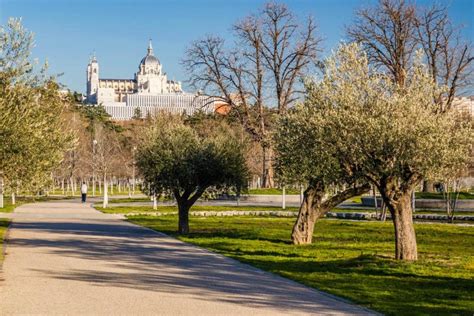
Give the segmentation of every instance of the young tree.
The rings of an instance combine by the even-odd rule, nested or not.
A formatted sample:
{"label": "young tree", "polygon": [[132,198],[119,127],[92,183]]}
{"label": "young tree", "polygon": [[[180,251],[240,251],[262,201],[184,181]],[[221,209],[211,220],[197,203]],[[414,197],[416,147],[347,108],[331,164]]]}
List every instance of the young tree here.
{"label": "young tree", "polygon": [[225,125],[221,125],[205,137],[200,136],[193,128],[185,125],[180,119],[167,116],[156,118],[153,125],[148,129],[145,141],[138,149],[137,158],[137,165],[144,179],[145,185],[151,194],[163,193],[175,196],[178,205],[179,215],[178,233],[183,234],[189,233],[189,210],[208,188],[214,187],[221,188],[236,188],[238,192],[247,184],[247,171],[243,151],[243,145],[237,136]]}
{"label": "young tree", "polygon": [[[395,258],[403,260],[417,260],[416,238],[412,220],[411,197],[414,189],[423,178],[432,178],[454,173],[465,165],[468,159],[473,137],[471,126],[451,112],[441,113],[435,111],[437,106],[432,95],[439,92],[429,73],[419,61],[414,62],[413,70],[407,73],[403,87],[392,80],[391,76],[377,71],[369,66],[369,59],[359,46],[353,44],[341,47],[336,54],[327,60],[322,81],[310,83],[308,100],[305,105],[310,113],[322,113],[321,118],[312,122],[313,116],[301,116],[300,120],[307,122],[311,127],[321,129],[323,137],[317,137],[318,146],[327,152],[327,159],[334,159],[339,168],[350,170],[377,187],[391,215],[395,230]],[[323,166],[328,165],[327,161],[317,161]],[[311,156],[294,159],[311,159]]]}

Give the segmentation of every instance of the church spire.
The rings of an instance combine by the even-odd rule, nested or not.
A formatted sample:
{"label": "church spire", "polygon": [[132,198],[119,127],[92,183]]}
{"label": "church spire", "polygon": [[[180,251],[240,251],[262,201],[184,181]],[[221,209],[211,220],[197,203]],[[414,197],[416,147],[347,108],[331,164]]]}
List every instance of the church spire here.
{"label": "church spire", "polygon": [[153,40],[149,39],[149,43],[147,51],[148,51],[148,55],[153,55],[153,52],[152,41]]}

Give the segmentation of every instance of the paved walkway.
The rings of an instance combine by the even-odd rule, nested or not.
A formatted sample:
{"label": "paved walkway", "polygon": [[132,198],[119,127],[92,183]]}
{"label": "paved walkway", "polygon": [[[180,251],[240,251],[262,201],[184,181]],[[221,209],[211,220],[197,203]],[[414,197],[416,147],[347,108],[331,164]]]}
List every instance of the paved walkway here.
{"label": "paved walkway", "polygon": [[155,232],[123,221],[113,216],[100,213],[89,206],[73,201],[62,201],[24,205],[16,209],[8,239],[5,259],[0,277],[0,315],[20,314],[105,315],[280,315],[315,314],[319,315],[368,314],[368,311],[290,281],[259,270]]}

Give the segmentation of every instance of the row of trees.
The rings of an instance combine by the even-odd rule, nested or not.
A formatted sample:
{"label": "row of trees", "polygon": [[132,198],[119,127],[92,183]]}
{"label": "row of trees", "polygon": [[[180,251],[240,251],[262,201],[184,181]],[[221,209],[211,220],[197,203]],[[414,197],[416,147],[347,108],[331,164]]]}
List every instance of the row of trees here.
{"label": "row of trees", "polygon": [[[320,42],[313,21],[309,18],[301,24],[285,5],[272,3],[265,5],[261,11],[234,24],[235,44],[227,45],[221,37],[210,36],[192,43],[183,62],[190,75],[191,84],[214,98],[218,98],[231,108],[230,114],[223,118],[194,117],[185,120],[164,115],[120,125],[111,122],[101,107],[73,106],[72,98],[62,96],[53,78],[47,78],[40,72],[35,76],[28,61],[32,38],[18,20],[13,20],[0,32],[2,77],[0,98],[1,112],[0,131],[3,143],[0,149],[0,178],[12,191],[17,185],[34,190],[44,188],[52,178],[66,179],[71,182],[81,179],[95,181],[100,177],[104,186],[104,207],[107,203],[107,183],[111,177],[133,178],[136,161],[144,182],[143,190],[151,196],[167,194],[175,197],[179,210],[179,233],[189,233],[188,216],[190,207],[209,189],[234,189],[237,193],[246,186],[250,170],[248,157],[257,144],[262,151],[261,172],[265,187],[273,184],[273,166],[275,166],[280,184],[306,183],[306,191],[292,234],[293,243],[311,243],[315,222],[337,204],[374,186],[379,190],[395,225],[396,259],[417,260],[417,254],[410,199],[415,186],[425,179],[433,180],[455,174],[465,166],[472,140],[472,122],[463,121],[452,108],[452,99],[469,80],[472,58],[469,44],[461,44],[458,30],[449,23],[445,8],[437,6],[422,9],[401,0],[381,0],[377,6],[357,12],[357,20],[346,32],[355,43],[343,46],[323,63],[316,60]],[[298,99],[305,101],[295,107]]]}
{"label": "row of trees", "polygon": [[5,190],[11,194],[13,202],[18,189],[34,191],[44,187],[50,180],[50,173],[57,165],[61,161],[64,151],[74,145],[74,140],[71,134],[63,130],[65,122],[62,114],[66,112],[70,104],[68,100],[61,97],[59,87],[54,78],[45,75],[46,65],[38,71],[30,61],[30,52],[33,45],[33,35],[22,27],[21,20],[15,19],[10,19],[6,26],[0,28],[0,181],[0,206],[3,206],[3,195]]}
{"label": "row of trees", "polygon": [[[304,96],[302,78],[314,76],[315,72],[323,66],[318,57],[321,46],[321,39],[313,19],[299,20],[285,5],[271,2],[266,4],[261,10],[238,21],[233,26],[233,39],[229,42],[216,35],[209,35],[192,43],[188,49],[183,63],[190,76],[190,85],[215,98],[220,99],[231,107],[231,115],[238,119],[262,150],[261,169],[264,186],[274,186],[272,167],[272,147],[271,134],[279,117],[284,116],[288,109]],[[349,41],[359,43],[367,55],[371,65],[390,75],[391,79],[401,87],[405,85],[407,77],[419,50],[431,76],[436,83],[447,87],[434,96],[439,111],[446,111],[452,107],[455,96],[464,91],[471,81],[473,57],[471,43],[462,40],[461,27],[451,24],[447,7],[436,3],[428,7],[416,6],[413,2],[401,0],[380,0],[376,6],[361,9],[356,12],[354,23],[347,28],[346,36]],[[432,182],[425,182],[425,190],[432,191]]]}
{"label": "row of trees", "polygon": [[72,94],[64,93],[54,77],[46,75],[47,65],[39,68],[31,61],[31,50],[34,45],[33,34],[23,27],[20,19],[10,19],[5,26],[0,27],[0,205],[2,208],[4,193],[9,194],[14,205],[17,193],[34,193],[47,191],[57,183],[66,183],[73,193],[78,182],[87,181],[94,185],[99,180],[103,185],[106,194],[107,183],[112,177],[123,179],[134,178],[134,149],[138,140],[136,131],[145,122],[137,120],[125,126],[120,126],[112,122],[103,108],[78,105],[76,97]]}
{"label": "row of trees", "polygon": [[[296,244],[311,242],[315,221],[329,210],[349,197],[368,191],[371,185],[377,188],[390,212],[395,226],[396,258],[410,260],[417,259],[416,240],[412,221],[411,196],[414,189],[423,180],[446,178],[455,175],[465,166],[471,144],[471,127],[452,109],[454,98],[470,83],[473,57],[470,43],[462,41],[461,30],[450,22],[445,6],[420,7],[402,0],[382,0],[375,6],[357,11],[355,22],[347,28],[347,38],[358,45],[343,46],[335,55],[325,62],[316,61],[319,41],[312,19],[299,23],[285,5],[267,3],[261,11],[236,23],[233,28],[235,40],[230,46],[219,36],[208,36],[192,43],[183,62],[190,75],[192,85],[214,97],[220,98],[231,107],[231,117],[236,117],[255,142],[259,143],[263,151],[262,172],[268,182],[269,156],[276,150],[276,164],[281,184],[303,182],[307,183],[307,190],[291,237]],[[288,110],[298,98],[303,77],[308,77],[304,105]],[[315,68],[321,71],[321,81],[314,81]],[[429,189],[431,181],[425,181],[425,188]]]}

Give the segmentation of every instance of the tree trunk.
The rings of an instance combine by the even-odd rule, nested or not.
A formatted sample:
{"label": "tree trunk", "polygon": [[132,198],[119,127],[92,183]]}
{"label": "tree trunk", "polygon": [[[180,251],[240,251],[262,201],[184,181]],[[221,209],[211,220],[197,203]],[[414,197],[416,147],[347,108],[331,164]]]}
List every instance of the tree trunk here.
{"label": "tree trunk", "polygon": [[107,178],[105,174],[104,175],[104,179],[103,181],[104,185],[103,204],[103,208],[107,208],[108,204],[108,193],[107,182]]}
{"label": "tree trunk", "polygon": [[179,220],[178,227],[178,233],[181,234],[188,234],[189,232],[189,211],[190,207],[186,201],[178,201]]}
{"label": "tree trunk", "polygon": [[398,260],[402,260],[413,261],[417,260],[417,246],[415,230],[413,224],[413,219],[411,199],[412,192],[410,191],[405,193],[396,201],[390,200],[387,204],[392,216],[392,220],[394,224],[395,232],[395,258]]}
{"label": "tree trunk", "polygon": [[3,178],[4,177],[0,176],[0,208],[4,208],[4,183]]}
{"label": "tree trunk", "polygon": [[[304,193],[303,201],[300,207],[297,219],[293,227],[291,238],[293,243],[297,245],[302,244],[310,244],[312,241],[314,226],[318,218],[321,211],[318,207],[315,207],[314,202],[318,197],[316,193],[316,190],[312,188],[308,188]],[[316,204],[320,204],[319,200]]]}
{"label": "tree trunk", "polygon": [[291,237],[294,244],[311,244],[314,230],[314,226],[318,219],[324,216],[325,214],[338,205],[351,197],[359,195],[370,190],[370,186],[367,184],[353,186],[337,193],[324,201],[323,198],[327,189],[323,185],[322,183],[313,183],[304,193],[303,201],[300,207],[297,220],[293,228],[292,235]]}
{"label": "tree trunk", "polygon": [[11,195],[11,201],[12,205],[15,205],[16,203],[16,196],[15,192],[12,192]]}
{"label": "tree trunk", "polygon": [[423,192],[426,192],[431,193],[435,192],[434,186],[434,182],[433,181],[425,180],[423,182]]}

